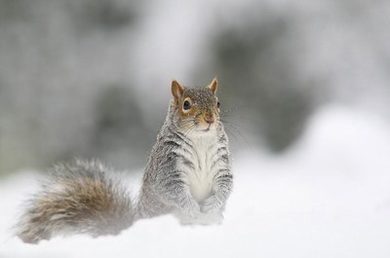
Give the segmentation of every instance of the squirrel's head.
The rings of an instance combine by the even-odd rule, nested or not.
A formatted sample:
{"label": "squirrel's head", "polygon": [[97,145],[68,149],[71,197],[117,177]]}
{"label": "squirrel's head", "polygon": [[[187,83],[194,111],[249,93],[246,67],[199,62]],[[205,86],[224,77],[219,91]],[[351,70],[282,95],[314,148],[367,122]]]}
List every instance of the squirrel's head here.
{"label": "squirrel's head", "polygon": [[210,84],[205,87],[197,88],[187,88],[183,86],[175,80],[172,82],[171,89],[173,98],[171,107],[175,116],[175,124],[184,132],[207,132],[215,130],[220,120],[220,104],[216,95],[218,87],[218,82],[215,77]]}

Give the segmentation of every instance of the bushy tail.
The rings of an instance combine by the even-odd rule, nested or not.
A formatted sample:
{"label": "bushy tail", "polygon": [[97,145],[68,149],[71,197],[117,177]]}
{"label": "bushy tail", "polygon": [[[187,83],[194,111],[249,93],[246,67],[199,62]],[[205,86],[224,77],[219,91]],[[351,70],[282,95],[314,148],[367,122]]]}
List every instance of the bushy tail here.
{"label": "bushy tail", "polygon": [[120,184],[117,180],[113,178],[111,170],[104,166],[98,161],[85,162],[76,159],[73,163],[60,165],[54,167],[51,172],[50,178],[42,184],[41,190],[30,199],[27,204],[27,208],[17,225],[17,236],[21,238],[24,242],[32,243],[36,243],[43,239],[50,239],[54,234],[69,233],[86,233],[95,237],[100,235],[117,234],[122,230],[131,226],[134,220],[134,211],[131,198],[125,187]]}

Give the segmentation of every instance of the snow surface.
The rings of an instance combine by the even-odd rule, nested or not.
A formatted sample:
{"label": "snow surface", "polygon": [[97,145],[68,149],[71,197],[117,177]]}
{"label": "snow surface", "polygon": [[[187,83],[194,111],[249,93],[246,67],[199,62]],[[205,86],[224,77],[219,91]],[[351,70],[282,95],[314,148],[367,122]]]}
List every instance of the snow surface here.
{"label": "snow surface", "polygon": [[[390,125],[374,114],[336,106],[329,106],[319,111],[312,119],[304,137],[290,152],[281,156],[272,156],[259,150],[249,150],[236,155],[234,162],[235,185],[233,194],[229,200],[223,225],[183,227],[172,217],[168,216],[140,221],[118,236],[104,237],[93,239],[88,236],[57,237],[49,241],[43,241],[38,245],[25,244],[12,235],[11,227],[15,222],[22,200],[36,188],[37,175],[33,173],[19,173],[0,183],[0,202],[2,209],[0,216],[0,257],[201,257],[377,257],[390,257]],[[139,182],[139,177],[132,181]]]}

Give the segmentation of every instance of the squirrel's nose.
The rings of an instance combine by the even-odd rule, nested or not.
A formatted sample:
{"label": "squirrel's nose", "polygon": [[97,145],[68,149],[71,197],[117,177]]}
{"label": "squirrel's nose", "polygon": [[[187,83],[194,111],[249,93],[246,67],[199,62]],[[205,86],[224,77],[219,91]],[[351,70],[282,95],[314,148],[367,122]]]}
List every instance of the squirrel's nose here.
{"label": "squirrel's nose", "polygon": [[206,123],[210,124],[214,123],[214,117],[212,116],[205,116],[204,120],[205,120]]}

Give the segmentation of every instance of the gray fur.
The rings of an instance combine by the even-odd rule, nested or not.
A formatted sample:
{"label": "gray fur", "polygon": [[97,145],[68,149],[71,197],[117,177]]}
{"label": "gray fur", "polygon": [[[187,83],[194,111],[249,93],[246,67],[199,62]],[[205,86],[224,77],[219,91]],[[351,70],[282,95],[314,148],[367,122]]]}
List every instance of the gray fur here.
{"label": "gray fur", "polygon": [[[147,164],[144,176],[144,182],[137,207],[138,210],[137,217],[152,217],[167,213],[173,213],[178,215],[178,217],[187,223],[196,223],[198,218],[213,212],[217,212],[221,215],[232,188],[232,175],[230,169],[230,157],[228,145],[228,138],[224,130],[222,122],[218,121],[216,139],[216,151],[208,154],[214,156],[214,162],[210,165],[210,169],[216,168],[216,164],[219,163],[219,169],[216,173],[213,180],[214,191],[210,193],[209,199],[204,200],[200,203],[191,196],[190,183],[185,181],[188,176],[187,170],[178,169],[178,164],[180,163],[189,170],[193,170],[198,158],[196,150],[194,150],[194,143],[190,136],[191,132],[183,131],[180,126],[180,122],[177,120],[176,111],[173,104],[169,108],[167,117],[163,126],[158,136]],[[204,97],[198,93],[198,98],[203,100]],[[207,219],[202,222],[207,224]]]}
{"label": "gray fur", "polygon": [[133,223],[134,217],[134,213],[129,193],[118,181],[114,179],[112,171],[97,161],[85,161],[75,160],[73,163],[57,165],[52,170],[48,179],[42,183],[41,190],[32,197],[27,203],[27,208],[17,225],[17,235],[25,242],[32,243],[36,243],[43,239],[49,239],[54,235],[60,233],[87,233],[94,236],[119,233],[123,229],[128,227]]}
{"label": "gray fur", "polygon": [[[184,97],[190,96],[200,113],[195,117],[182,119],[178,113],[180,107],[173,100],[169,107],[166,119],[157,137],[157,141],[153,147],[146,166],[141,191],[136,202],[135,209],[125,187],[118,183],[112,176],[113,171],[96,161],[85,162],[77,160],[74,163],[56,166],[51,172],[51,177],[42,186],[41,191],[34,195],[28,203],[26,210],[17,226],[17,234],[24,242],[35,243],[42,239],[49,239],[53,235],[60,233],[87,233],[93,236],[109,234],[118,234],[121,230],[129,227],[137,219],[148,218],[170,213],[176,215],[183,224],[203,224],[220,223],[227,198],[230,194],[232,186],[232,175],[230,169],[230,157],[228,145],[228,138],[225,132],[216,107],[217,98],[208,88],[199,89],[185,89]],[[209,132],[200,132],[197,128],[198,122],[196,118],[202,114],[214,114],[216,118],[215,126]]]}

